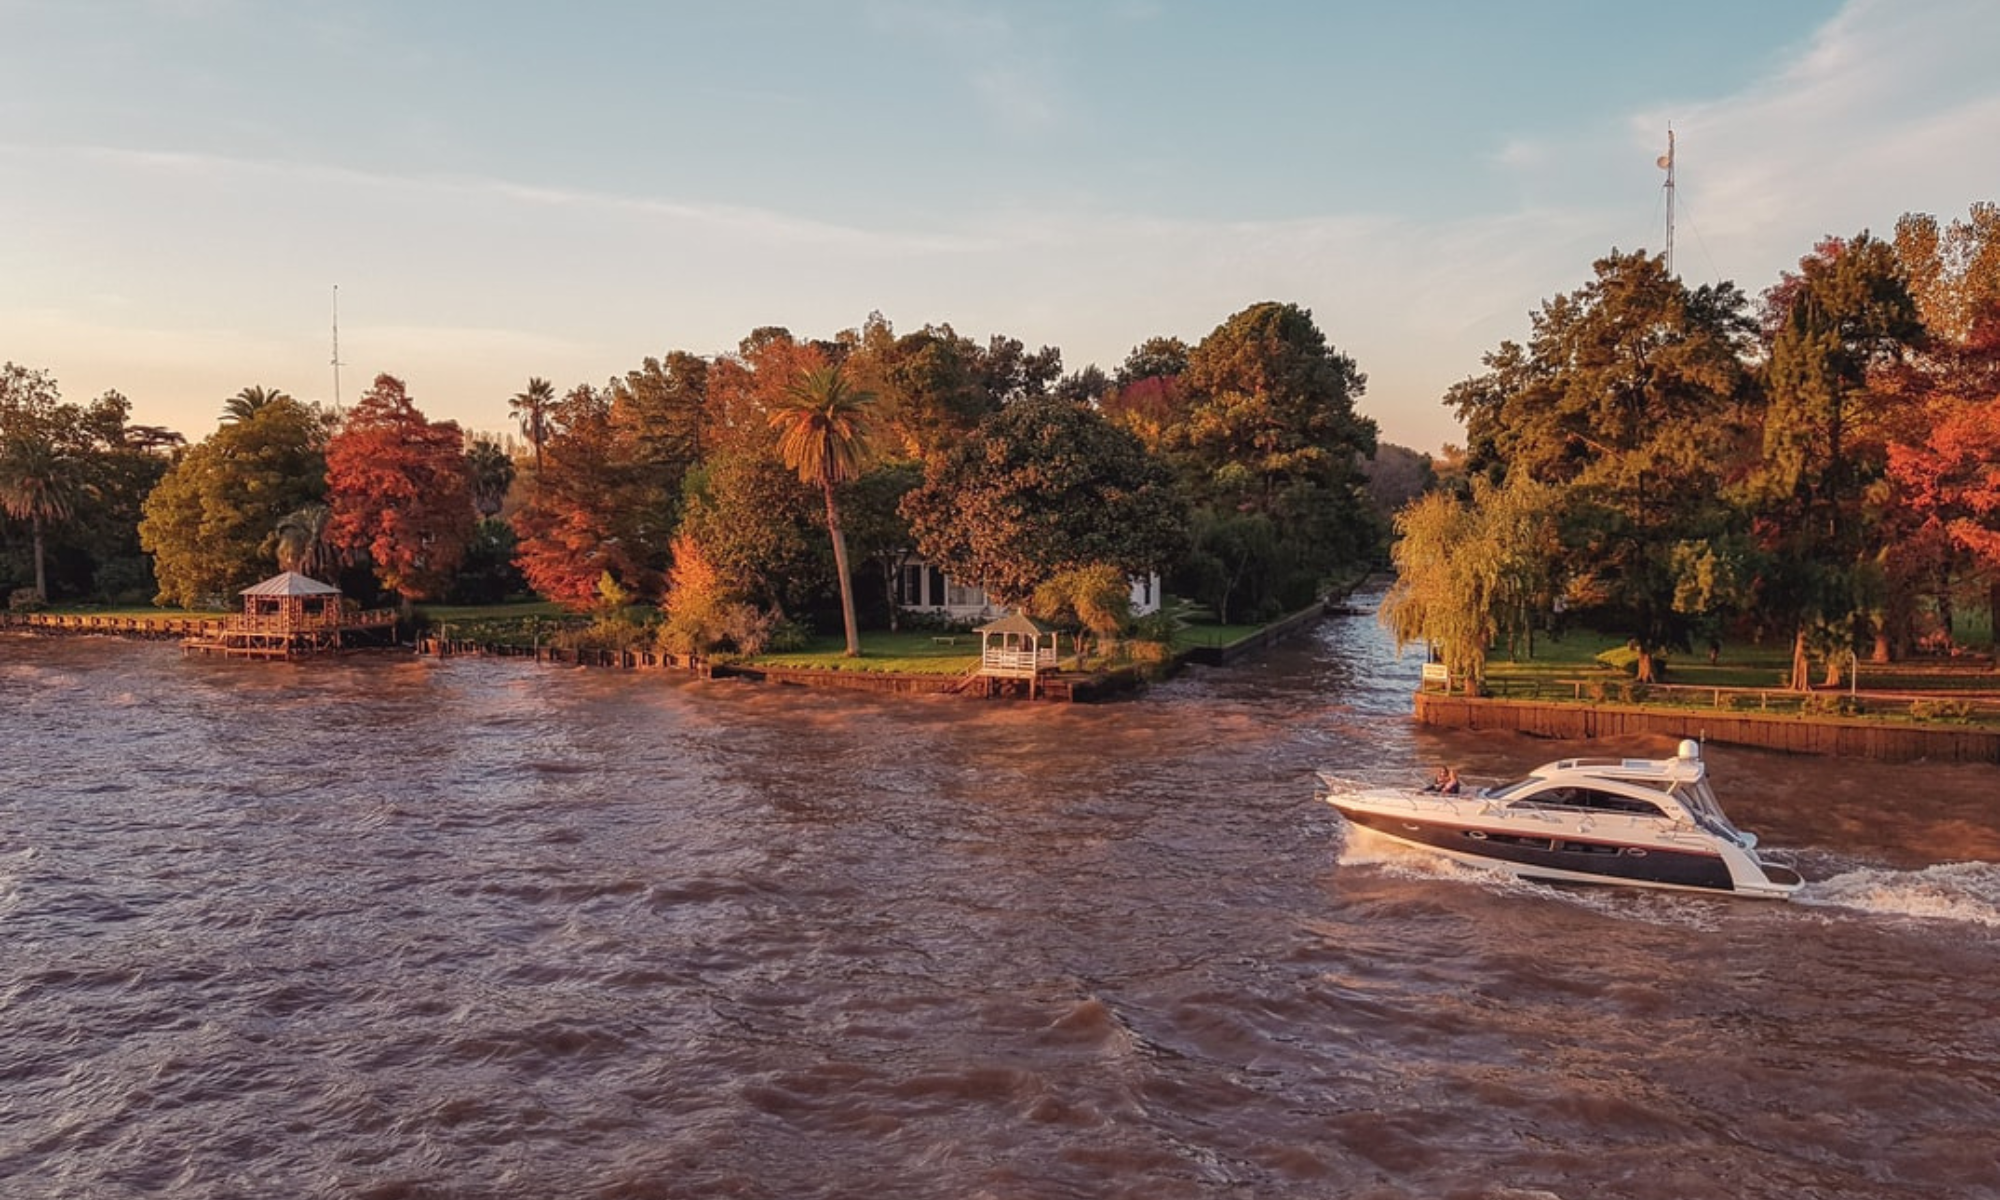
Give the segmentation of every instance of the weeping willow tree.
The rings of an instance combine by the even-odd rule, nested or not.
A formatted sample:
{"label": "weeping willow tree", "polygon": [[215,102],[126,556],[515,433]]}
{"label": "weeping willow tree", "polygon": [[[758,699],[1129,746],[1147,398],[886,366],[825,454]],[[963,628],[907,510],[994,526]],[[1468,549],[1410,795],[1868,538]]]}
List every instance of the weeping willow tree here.
{"label": "weeping willow tree", "polygon": [[1524,636],[1531,638],[1535,619],[1553,603],[1557,546],[1558,489],[1518,476],[1501,489],[1476,479],[1469,503],[1442,492],[1428,493],[1400,511],[1393,520],[1398,540],[1391,551],[1398,577],[1381,606],[1381,619],[1395,637],[1399,652],[1418,640],[1428,643],[1455,679],[1462,680],[1468,694],[1477,694],[1483,686],[1486,662],[1497,640],[1505,635],[1512,644]]}

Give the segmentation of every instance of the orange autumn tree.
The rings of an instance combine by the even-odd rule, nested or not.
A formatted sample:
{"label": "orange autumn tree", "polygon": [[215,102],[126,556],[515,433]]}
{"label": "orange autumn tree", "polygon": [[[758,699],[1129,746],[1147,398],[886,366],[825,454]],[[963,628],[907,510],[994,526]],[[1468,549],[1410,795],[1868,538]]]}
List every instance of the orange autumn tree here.
{"label": "orange autumn tree", "polygon": [[623,456],[608,394],[583,384],[571,390],[550,410],[545,464],[529,481],[526,501],[511,519],[518,541],[516,561],[530,587],[538,594],[576,612],[587,611],[599,604],[599,583],[608,572],[621,586],[643,590],[651,586],[639,561],[632,555],[637,543],[619,536],[621,480],[630,473]]}
{"label": "orange autumn tree", "polygon": [[1895,444],[1889,448],[1889,473],[1908,508],[1920,519],[1924,530],[1941,533],[1989,578],[1989,608],[2000,613],[2000,394],[1986,401],[1956,406],[1939,420],[1916,445]]}
{"label": "orange autumn tree", "polygon": [[383,373],[361,399],[326,448],[330,540],[349,553],[366,551],[382,586],[399,594],[406,610],[413,601],[440,597],[465,554],[474,530],[475,513],[460,427],[454,422],[429,422],[408,398],[402,381]]}

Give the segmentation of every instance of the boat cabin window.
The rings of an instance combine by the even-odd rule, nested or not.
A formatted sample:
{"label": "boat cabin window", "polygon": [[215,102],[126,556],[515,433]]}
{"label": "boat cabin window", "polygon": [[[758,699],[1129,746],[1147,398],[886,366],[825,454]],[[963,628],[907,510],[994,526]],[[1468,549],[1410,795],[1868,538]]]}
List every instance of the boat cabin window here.
{"label": "boat cabin window", "polygon": [[1658,806],[1643,800],[1586,787],[1560,786],[1545,789],[1526,796],[1514,802],[1514,806],[1550,809],[1624,813],[1659,817],[1665,815]]}

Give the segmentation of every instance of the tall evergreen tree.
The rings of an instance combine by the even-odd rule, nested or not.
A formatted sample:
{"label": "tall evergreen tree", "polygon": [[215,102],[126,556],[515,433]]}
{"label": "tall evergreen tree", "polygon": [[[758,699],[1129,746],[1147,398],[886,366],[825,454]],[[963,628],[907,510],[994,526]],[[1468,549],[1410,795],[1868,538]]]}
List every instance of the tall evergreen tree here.
{"label": "tall evergreen tree", "polygon": [[1885,526],[1868,511],[1869,495],[1886,473],[1895,398],[1870,379],[1922,341],[1923,329],[1892,247],[1863,233],[1846,242],[1828,241],[1767,295],[1766,329],[1772,331],[1766,370],[1762,466],[1758,482],[1765,539],[1774,564],[1767,600],[1789,617],[1794,627],[1793,687],[1807,688],[1811,658],[1821,658],[1833,681],[1856,645],[1867,605],[1860,590],[1869,564],[1879,556]]}
{"label": "tall evergreen tree", "polygon": [[1535,314],[1528,344],[1508,343],[1486,356],[1487,373],[1455,385],[1445,397],[1467,424],[1472,469],[1490,479],[1523,477],[1562,488],[1570,602],[1629,632],[1641,647],[1640,678],[1652,678],[1657,652],[1685,641],[1697,615],[1675,602],[1681,591],[1675,547],[1685,541],[1723,536],[1734,518],[1722,488],[1744,442],[1751,381],[1742,363],[1753,333],[1742,295],[1731,283],[1690,289],[1668,273],[1660,256],[1614,253],[1596,263],[1590,284],[1545,302]]}

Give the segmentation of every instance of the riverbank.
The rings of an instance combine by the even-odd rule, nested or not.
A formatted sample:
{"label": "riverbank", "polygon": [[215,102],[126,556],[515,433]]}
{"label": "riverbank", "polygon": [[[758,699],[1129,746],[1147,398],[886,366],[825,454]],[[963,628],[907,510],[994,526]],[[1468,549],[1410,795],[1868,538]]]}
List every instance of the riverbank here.
{"label": "riverbank", "polygon": [[226,617],[184,616],[180,617],[44,613],[17,613],[0,611],[0,631],[14,631],[34,633],[95,635],[153,639],[214,636],[226,625]]}
{"label": "riverbank", "polygon": [[1804,754],[1864,758],[1888,762],[1922,761],[2000,763],[2000,730],[1936,725],[1898,724],[1848,717],[1715,711],[1639,705],[1529,701],[1419,691],[1413,706],[1418,722],[1441,728],[1514,732],[1564,741],[1649,734],[1681,737]]}

